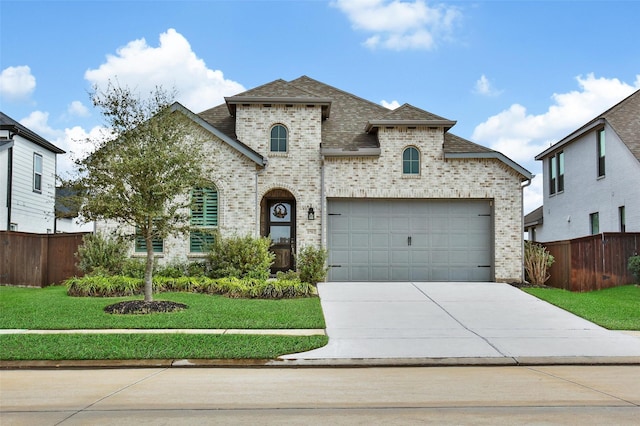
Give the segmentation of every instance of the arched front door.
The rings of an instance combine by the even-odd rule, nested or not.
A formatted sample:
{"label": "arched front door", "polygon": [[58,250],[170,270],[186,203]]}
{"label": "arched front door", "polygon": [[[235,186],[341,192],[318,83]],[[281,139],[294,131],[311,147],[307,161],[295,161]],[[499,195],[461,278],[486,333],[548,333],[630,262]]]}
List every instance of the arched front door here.
{"label": "arched front door", "polygon": [[295,252],[296,232],[295,220],[296,216],[296,204],[292,194],[285,190],[273,190],[264,197],[262,205],[263,218],[262,229],[262,235],[271,237],[272,243],[270,250],[276,255],[271,270],[274,275],[278,271],[295,270],[294,257]]}

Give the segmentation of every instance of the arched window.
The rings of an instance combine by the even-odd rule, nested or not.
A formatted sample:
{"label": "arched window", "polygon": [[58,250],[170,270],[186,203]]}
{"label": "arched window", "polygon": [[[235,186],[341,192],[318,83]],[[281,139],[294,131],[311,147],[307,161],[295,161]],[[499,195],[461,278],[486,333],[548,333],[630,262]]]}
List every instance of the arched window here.
{"label": "arched window", "polygon": [[207,249],[213,242],[213,231],[218,227],[218,193],[216,187],[202,187],[192,189],[191,217],[190,224],[194,228],[190,234],[190,251],[194,253],[201,253],[207,251]]}
{"label": "arched window", "polygon": [[276,125],[271,128],[270,145],[270,152],[287,152],[287,141],[288,133],[286,128],[282,125]]}
{"label": "arched window", "polygon": [[420,173],[420,154],[417,148],[413,147],[407,147],[403,152],[403,174],[411,174],[411,175]]}

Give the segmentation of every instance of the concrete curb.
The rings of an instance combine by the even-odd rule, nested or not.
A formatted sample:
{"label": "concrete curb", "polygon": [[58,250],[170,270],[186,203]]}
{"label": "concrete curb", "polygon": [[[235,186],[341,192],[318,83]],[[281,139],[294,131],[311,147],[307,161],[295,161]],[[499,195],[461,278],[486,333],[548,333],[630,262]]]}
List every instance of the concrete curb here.
{"label": "concrete curb", "polygon": [[379,367],[434,367],[457,366],[543,366],[566,365],[602,366],[607,365],[640,365],[640,360],[636,357],[520,357],[516,358],[506,357],[463,357],[459,358],[379,358],[357,359],[238,359],[160,359],[138,360],[50,360],[0,361],[0,370],[41,369],[115,369],[138,368],[356,368]]}
{"label": "concrete curb", "polygon": [[326,335],[325,329],[81,329],[59,330],[41,330],[19,329],[0,329],[0,335],[31,334],[212,334],[217,335],[234,334],[272,335],[301,336],[322,335]]}

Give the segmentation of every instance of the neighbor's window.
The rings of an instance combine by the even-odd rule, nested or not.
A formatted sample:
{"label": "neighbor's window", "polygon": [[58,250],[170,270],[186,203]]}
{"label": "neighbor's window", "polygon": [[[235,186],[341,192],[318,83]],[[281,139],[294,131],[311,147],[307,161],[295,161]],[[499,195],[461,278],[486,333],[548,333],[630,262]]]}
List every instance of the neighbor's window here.
{"label": "neighbor's window", "polygon": [[420,170],[420,157],[418,149],[414,147],[407,147],[403,152],[403,174],[410,175],[414,175],[419,174]]}
{"label": "neighbor's window", "polygon": [[602,177],[605,176],[605,131],[606,130],[602,129],[597,132],[597,142],[598,164],[598,177]]}
{"label": "neighbor's window", "polygon": [[[140,229],[136,227],[135,246],[135,252],[139,253],[144,252],[146,253],[147,248],[146,241],[140,233]],[[163,242],[164,242],[162,238],[153,238],[152,242],[153,252],[156,253],[163,253]]]}
{"label": "neighbor's window", "polygon": [[590,214],[590,222],[591,234],[593,235],[598,234],[600,233],[599,228],[599,214],[600,213],[597,212]]}
{"label": "neighbor's window", "polygon": [[563,192],[564,190],[564,154],[565,153],[561,152],[556,155],[557,166],[558,175],[557,178],[557,192]]}
{"label": "neighbor's window", "polygon": [[43,159],[42,155],[34,153],[33,162],[33,191],[38,192],[42,192],[42,185],[43,163]]}
{"label": "neighbor's window", "polygon": [[626,221],[625,206],[620,206],[619,209],[619,218],[620,228],[620,232],[626,232]]}
{"label": "neighbor's window", "polygon": [[282,125],[276,125],[271,128],[270,145],[270,152],[287,152],[287,129]]}
{"label": "neighbor's window", "polygon": [[556,157],[554,156],[553,156],[549,158],[549,191],[550,195],[552,195],[556,193],[556,189],[557,171]]}
{"label": "neighbor's window", "polygon": [[192,198],[191,217],[190,224],[197,229],[190,232],[190,252],[197,253],[203,253],[214,241],[213,231],[218,226],[218,194],[215,187],[207,187],[205,188],[195,188],[192,192]]}
{"label": "neighbor's window", "polygon": [[564,191],[564,152],[560,152],[555,155],[549,158],[549,191],[550,195],[560,192]]}

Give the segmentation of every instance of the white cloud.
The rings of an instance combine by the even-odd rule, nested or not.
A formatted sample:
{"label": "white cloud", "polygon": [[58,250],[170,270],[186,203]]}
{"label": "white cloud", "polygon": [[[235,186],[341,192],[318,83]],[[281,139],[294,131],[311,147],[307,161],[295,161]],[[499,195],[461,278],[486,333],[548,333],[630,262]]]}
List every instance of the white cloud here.
{"label": "white cloud", "polygon": [[151,92],[156,86],[162,86],[165,90],[178,89],[177,100],[193,111],[198,112],[224,102],[224,96],[236,94],[245,90],[242,85],[234,81],[225,79],[222,71],[209,69],[203,60],[197,57],[187,40],[173,28],[160,35],[160,43],[158,47],[149,46],[144,39],[135,40],[118,49],[115,55],[108,55],[106,61],[96,69],[90,69],[85,74],[85,78],[93,84],[103,88],[110,79],[117,79],[120,84],[140,92],[143,97]]}
{"label": "white cloud", "polygon": [[331,4],[346,14],[355,29],[374,34],[363,43],[368,47],[373,49],[378,47],[394,50],[417,49],[432,49],[436,47],[439,41],[449,38],[455,27],[462,16],[458,8],[444,5],[428,6],[424,0],[405,1],[395,0],[336,0]]}
{"label": "white cloud", "polygon": [[528,113],[525,105],[513,104],[510,108],[490,117],[474,129],[472,139],[499,151],[518,162],[534,162],[533,157],[548,147],[550,143],[557,141],[606,110],[640,87],[640,77],[635,81],[635,87],[615,79],[597,78],[592,74],[576,77],[580,90],[552,95],[552,103],[546,112],[537,115]]}
{"label": "white cloud", "polygon": [[400,108],[400,103],[396,100],[390,101],[392,102],[388,102],[385,100],[383,100],[379,103],[386,108],[393,110],[398,108],[399,106]]}
{"label": "white cloud", "polygon": [[4,97],[9,100],[27,100],[36,88],[36,78],[31,74],[31,70],[29,66],[18,66],[16,67],[8,67],[2,70],[0,74],[0,96]]}
{"label": "white cloud", "polygon": [[95,144],[89,141],[100,141],[109,134],[104,127],[97,126],[88,131],[78,126],[62,130],[53,128],[48,124],[49,117],[49,113],[40,111],[34,111],[30,115],[23,119],[19,120],[21,124],[44,138],[56,146],[66,151],[67,154],[57,155],[57,172],[59,176],[70,175],[74,170],[74,160],[83,158],[88,154],[95,150]]}
{"label": "white cloud", "polygon": [[485,96],[496,96],[501,95],[502,91],[495,88],[487,77],[483,74],[476,82],[474,90],[474,93],[479,94]]}
{"label": "white cloud", "polygon": [[[524,105],[514,104],[507,109],[489,118],[475,128],[471,139],[504,154],[534,173],[540,173],[541,165],[539,161],[535,161],[535,156],[570,133],[597,116],[629,95],[640,87],[640,75],[637,75],[633,86],[614,78],[597,78],[591,73],[584,77],[576,77],[579,89],[567,93],[553,94],[551,104],[546,111],[540,114],[530,114]],[[542,204],[542,176],[537,176],[525,191],[525,214]]]}
{"label": "white cloud", "polygon": [[82,117],[86,117],[90,115],[89,109],[80,101],[74,101],[70,103],[67,109],[67,113],[72,116]]}

